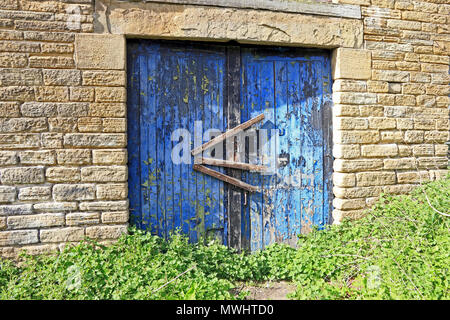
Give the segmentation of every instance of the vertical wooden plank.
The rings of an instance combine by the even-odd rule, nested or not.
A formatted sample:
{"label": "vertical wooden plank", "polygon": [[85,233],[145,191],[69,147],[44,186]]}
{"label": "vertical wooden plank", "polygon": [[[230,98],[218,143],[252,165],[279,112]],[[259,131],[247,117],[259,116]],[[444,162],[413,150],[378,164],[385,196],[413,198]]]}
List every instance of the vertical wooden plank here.
{"label": "vertical wooden plank", "polygon": [[310,121],[312,113],[314,94],[312,87],[313,76],[310,61],[302,63],[301,74],[301,102],[302,106],[301,111],[301,128],[303,135],[301,150],[305,165],[302,177],[302,219],[301,226],[302,233],[307,233],[312,229],[314,213],[313,202],[315,176],[314,175],[314,133]]}
{"label": "vertical wooden plank", "polygon": [[312,86],[313,94],[311,115],[310,122],[314,139],[313,140],[313,165],[314,181],[313,204],[313,221],[314,225],[320,225],[320,220],[323,213],[324,195],[323,191],[324,187],[323,182],[323,134],[321,110],[322,102],[322,90],[323,88],[321,78],[321,70],[324,66],[316,59],[311,63],[312,77]]}
{"label": "vertical wooden plank", "polygon": [[[207,62],[207,65],[209,70],[202,80],[202,89],[205,93],[205,100],[207,105],[207,109],[210,114],[209,128],[214,131],[210,139],[223,132],[223,124],[221,114],[223,113],[222,106],[222,76],[221,72],[223,65],[220,60],[215,57]],[[206,230],[208,239],[218,239],[222,242],[222,229],[223,214],[221,210],[221,205],[223,208],[223,201],[220,197],[220,190],[223,186],[223,182],[217,179],[211,178],[208,180],[209,190],[206,195],[209,208],[205,217]],[[223,159],[223,143],[213,148],[208,152],[207,157],[213,158],[212,152],[214,154],[214,158]],[[213,167],[212,169],[223,173],[223,168],[219,167]],[[217,53],[221,55],[222,51]]]}
{"label": "vertical wooden plank", "polygon": [[[276,225],[277,227],[275,206],[276,192],[278,191],[273,188],[274,185],[272,177],[266,175],[262,176],[256,173],[251,173],[255,178],[255,185],[262,185],[262,193],[260,198],[258,197],[260,207],[258,212],[255,212],[256,215],[262,217],[262,242],[259,247],[263,249],[272,243],[276,241]],[[266,122],[271,121],[276,127],[275,91],[275,59],[267,58],[260,62],[261,69],[259,71],[261,97],[260,98],[260,107],[262,112],[264,112]],[[275,152],[275,157],[278,151],[271,146],[266,144],[262,149],[262,153],[269,156]]]}
{"label": "vertical wooden plank", "polygon": [[[196,99],[198,102],[196,110],[196,120],[202,122],[202,140],[205,131],[205,125],[207,114],[205,107],[204,95],[201,87],[201,83],[203,72],[202,68],[203,68],[206,58],[202,55],[195,55],[191,55],[193,70],[193,77]],[[206,195],[205,193],[208,176],[197,172],[197,191],[196,195],[197,199],[196,206],[196,220],[197,242],[204,241],[205,233],[205,213]],[[202,143],[206,142],[203,139]]]}
{"label": "vertical wooden plank", "polygon": [[321,83],[323,88],[322,95],[322,123],[324,143],[323,152],[324,156],[323,173],[324,188],[323,190],[324,196],[323,215],[322,220],[319,225],[324,226],[330,223],[330,218],[332,210],[332,202],[333,198],[332,187],[332,172],[333,168],[332,143],[332,94],[331,65],[329,55],[322,55],[322,61],[323,65],[322,72],[322,81]]}
{"label": "vertical wooden plank", "polygon": [[[150,221],[150,230],[158,226],[158,211],[156,207],[158,194],[157,185],[158,184],[157,175],[158,169],[156,159],[157,159],[155,147],[154,147],[157,143],[155,128],[157,108],[157,92],[156,73],[158,72],[157,67],[157,54],[158,48],[155,44],[150,50],[147,50],[147,67],[148,69],[146,83],[146,93],[149,105],[147,108],[148,116],[145,120],[148,132],[147,135],[142,137],[141,139],[145,138],[148,140],[147,147],[148,158],[141,162],[148,167],[148,178],[147,187],[149,203],[148,207],[149,213],[148,213]],[[158,230],[152,230],[153,234],[158,234]]]}
{"label": "vertical wooden plank", "polygon": [[[212,128],[211,123],[212,125],[211,94],[210,81],[214,81],[212,72],[214,68],[212,64],[214,58],[206,54],[203,54],[199,66],[198,80],[200,87],[203,104],[203,132],[205,133]],[[202,208],[203,212],[202,223],[202,230],[205,243],[207,239],[207,232],[212,226],[213,220],[211,214],[212,197],[211,199],[212,192],[213,178],[207,175],[203,175],[204,182],[203,193],[203,203]],[[202,153],[206,157],[210,157],[211,150],[207,150]],[[209,141],[210,137],[205,136],[205,141]]]}
{"label": "vertical wooden plank", "polygon": [[141,199],[141,209],[140,228],[147,229],[149,225],[150,201],[149,196],[149,170],[148,166],[149,156],[149,145],[154,142],[149,141],[148,137],[150,130],[150,105],[148,97],[148,60],[149,60],[147,55],[142,54],[138,57],[140,74],[140,80],[139,103],[141,112],[140,113],[140,135],[141,139],[140,144],[140,167],[141,193],[140,191]]}
{"label": "vertical wooden plank", "polygon": [[[226,111],[226,115],[227,129],[230,129],[241,123],[240,105],[241,101],[240,73],[241,65],[240,47],[230,47],[227,48],[226,67],[226,78],[225,76],[226,86],[224,104]],[[229,246],[240,251],[244,250],[248,247],[247,243],[247,238],[243,236],[242,229],[241,203],[242,197],[241,191],[233,186],[226,185],[226,194],[227,204],[226,208],[228,217],[227,222],[227,229],[228,233],[227,240]],[[241,179],[241,171],[226,168],[226,174],[237,179]],[[226,159],[234,156],[234,147],[226,148]]]}
{"label": "vertical wooden plank", "polygon": [[[225,93],[224,90],[225,84],[224,84],[226,68],[226,52],[224,47],[222,51],[223,58],[219,60],[217,67],[216,73],[217,83],[217,87],[215,90],[215,98],[217,107],[218,117],[214,117],[214,124],[220,131],[225,132],[226,126],[224,112],[225,107],[223,103],[224,101],[223,97]],[[218,210],[218,215],[217,222],[219,228],[219,225],[221,229],[220,238],[226,246],[225,213],[224,206],[225,198],[225,192],[224,183],[218,182],[217,187],[218,189],[216,194],[214,195],[219,203]],[[225,157],[225,147],[222,143],[222,159],[226,158]],[[218,172],[225,173],[225,168],[220,168]]]}
{"label": "vertical wooden plank", "polygon": [[[252,53],[250,49],[242,49],[242,67],[243,71],[242,82],[242,88],[241,90],[243,109],[241,113],[241,124],[251,118],[250,114],[258,107],[260,94],[259,90],[258,69],[258,65],[252,60]],[[245,238],[249,239],[250,250],[253,251],[260,248],[262,231],[262,217],[257,217],[252,213],[258,211],[258,204],[255,200],[257,196],[253,194],[248,194],[246,197],[246,203],[242,203],[243,221],[244,228],[246,225],[248,230],[245,230]],[[242,172],[242,181],[253,184],[253,178],[251,173],[247,172]],[[239,159],[243,162],[248,162],[249,142],[244,141],[240,141],[241,143],[245,143],[246,153],[246,159]]]}
{"label": "vertical wooden plank", "polygon": [[[179,62],[179,79],[178,79],[180,86],[179,93],[180,97],[179,101],[180,105],[181,128],[188,130],[191,136],[190,137],[189,146],[193,146],[192,138],[193,140],[193,133],[190,121],[191,117],[191,112],[189,104],[189,90],[188,69],[186,53],[184,50],[180,55]],[[190,202],[191,198],[190,188],[192,187],[192,179],[193,172],[192,167],[192,163],[183,163],[181,166],[181,185],[180,187],[182,195],[182,201],[181,225],[182,233],[186,235],[190,235],[190,222],[192,207]],[[189,154],[190,162],[192,159]]]}
{"label": "vertical wooden plank", "polygon": [[162,48],[160,48],[156,57],[156,63],[158,71],[159,71],[156,76],[157,87],[156,110],[157,115],[156,119],[155,134],[157,138],[156,149],[156,162],[157,170],[156,174],[157,186],[157,198],[156,209],[158,218],[158,222],[157,226],[158,230],[158,235],[165,238],[167,237],[166,230],[166,208],[165,195],[164,176],[165,172],[164,145],[164,116],[165,108],[163,103],[164,99],[163,96],[165,88],[164,77],[165,77],[164,62],[163,52]]}
{"label": "vertical wooden plank", "polygon": [[288,91],[287,96],[289,113],[287,120],[289,123],[289,132],[286,132],[289,146],[290,159],[289,163],[292,187],[290,191],[290,203],[289,224],[290,244],[294,246],[297,242],[297,235],[300,234],[301,210],[301,179],[303,168],[304,160],[301,153],[301,143],[303,132],[301,125],[300,82],[300,72],[301,60],[295,59],[287,63],[288,83]]}
{"label": "vertical wooden plank", "polygon": [[165,109],[164,114],[164,145],[165,170],[164,178],[165,192],[166,214],[166,233],[168,237],[175,229],[174,220],[176,213],[174,198],[174,181],[175,175],[173,162],[171,156],[173,145],[171,139],[171,135],[174,129],[174,114],[179,112],[177,83],[174,79],[176,76],[176,53],[169,47],[167,50],[167,55],[164,60],[165,70],[164,69],[165,77],[164,81],[165,87],[164,98],[162,104]]}
{"label": "vertical wooden plank", "polygon": [[[182,226],[182,199],[183,195],[182,188],[182,171],[183,163],[175,163],[174,155],[172,155],[173,177],[173,200],[174,206],[173,221],[173,232],[181,232]],[[174,67],[172,79],[176,92],[175,97],[177,108],[173,110],[173,121],[172,132],[181,128],[181,115],[185,110],[185,106],[182,102],[180,93],[181,91],[180,68],[180,60],[183,58],[178,54],[173,54],[173,61]],[[181,141],[172,141],[172,148],[173,148]]]}
{"label": "vertical wooden plank", "polygon": [[127,110],[128,124],[128,142],[127,146],[128,150],[129,176],[128,182],[130,207],[130,222],[139,228],[141,227],[140,220],[141,211],[140,202],[141,183],[140,182],[139,166],[140,160],[140,120],[139,96],[140,84],[139,77],[138,42],[130,42],[128,45],[127,63],[128,75],[127,87],[128,93],[128,106]]}
{"label": "vertical wooden plank", "polygon": [[[194,124],[196,120],[196,110],[198,107],[198,101],[196,101],[196,88],[193,82],[193,66],[190,52],[186,51],[185,62],[186,67],[184,76],[186,81],[183,96],[183,100],[188,104],[189,112],[189,123],[188,127],[191,131],[192,135],[192,147],[194,147]],[[196,226],[197,216],[196,218],[197,196],[197,173],[193,169],[193,160],[189,168],[189,206],[190,204],[188,217],[189,225],[189,240],[196,243],[197,237]]]}
{"label": "vertical wooden plank", "polygon": [[277,137],[278,141],[275,157],[279,157],[282,159],[286,159],[287,163],[279,167],[277,171],[279,178],[276,186],[276,191],[273,197],[274,205],[273,213],[275,217],[275,242],[284,242],[289,239],[288,221],[292,208],[292,201],[290,195],[293,189],[290,183],[291,167],[291,148],[288,142],[293,143],[289,138],[293,130],[289,127],[288,122],[291,110],[288,109],[288,95],[287,80],[288,80],[286,59],[277,59],[274,63],[274,75],[275,79],[274,88],[275,102],[274,106],[275,120],[275,126],[278,130],[280,136]]}

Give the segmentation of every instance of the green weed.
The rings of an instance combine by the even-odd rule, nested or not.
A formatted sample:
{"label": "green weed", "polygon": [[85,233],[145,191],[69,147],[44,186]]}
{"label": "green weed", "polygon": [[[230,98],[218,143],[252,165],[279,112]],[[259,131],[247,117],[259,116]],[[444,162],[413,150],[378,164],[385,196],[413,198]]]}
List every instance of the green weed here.
{"label": "green weed", "polygon": [[297,284],[297,289],[290,297],[294,299],[450,299],[449,280],[450,252],[449,217],[441,215],[450,212],[450,176],[442,180],[429,183],[407,196],[394,196],[384,195],[366,217],[357,221],[346,221],[321,231],[314,230],[306,236],[300,236],[297,249],[283,245],[275,244],[262,251],[249,255],[239,254],[217,243],[204,244],[189,244],[184,236],[176,235],[168,242],[134,228],[111,247],[103,247],[89,240],[74,247],[68,247],[58,256],[24,256],[22,264],[17,266],[6,260],[0,260],[0,299],[243,299],[245,294],[234,295],[232,290],[236,284],[245,281],[288,280]]}

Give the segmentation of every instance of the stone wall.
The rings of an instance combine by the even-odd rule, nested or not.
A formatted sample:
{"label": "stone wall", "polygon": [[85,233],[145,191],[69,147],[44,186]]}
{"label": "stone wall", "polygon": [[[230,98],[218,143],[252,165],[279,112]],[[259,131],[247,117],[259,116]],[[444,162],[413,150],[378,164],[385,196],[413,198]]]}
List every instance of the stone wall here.
{"label": "stone wall", "polygon": [[396,194],[408,192],[422,180],[435,179],[447,171],[447,141],[449,137],[449,102],[450,6],[446,0],[412,1],[378,0],[340,0],[341,3],[359,5],[363,18],[355,18],[280,12],[149,3],[79,0],[44,1],[30,0],[0,0],[0,256],[14,257],[23,247],[31,253],[42,253],[60,249],[68,242],[77,242],[87,236],[107,243],[125,232],[129,215],[127,197],[125,36],[216,41],[236,40],[247,43],[330,48],[333,52],[333,71],[334,187],[335,196],[333,216],[336,222],[343,217],[359,217],[383,191]]}
{"label": "stone wall", "polygon": [[119,46],[114,48],[115,56],[122,60],[120,64],[105,55],[103,64],[92,65],[98,60],[88,55],[103,46],[95,45],[95,38],[90,41],[93,47],[85,48],[86,55],[77,58],[73,55],[78,33],[91,33],[93,29],[93,7],[90,0],[44,1],[14,0],[0,0],[0,222],[0,255],[11,257],[16,255],[19,247],[27,249],[31,253],[40,253],[56,250],[68,242],[80,241],[86,236],[104,241],[117,238],[126,228],[128,219],[127,188],[126,121],[125,54],[120,55],[123,39],[119,36]]}
{"label": "stone wall", "polygon": [[[396,0],[338,0],[342,3],[360,5],[364,26],[364,48],[371,54],[371,68],[364,75],[336,74],[333,87],[334,115],[334,192],[335,196],[333,217],[338,220],[344,217],[360,217],[365,208],[370,207],[381,193],[403,194],[409,191],[422,181],[439,177],[446,173],[448,163],[446,142],[449,138],[449,105],[450,5],[447,0],[402,1]],[[351,71],[354,61],[362,59],[350,52],[342,62],[350,61],[344,68]],[[362,67],[354,65],[353,70]]]}

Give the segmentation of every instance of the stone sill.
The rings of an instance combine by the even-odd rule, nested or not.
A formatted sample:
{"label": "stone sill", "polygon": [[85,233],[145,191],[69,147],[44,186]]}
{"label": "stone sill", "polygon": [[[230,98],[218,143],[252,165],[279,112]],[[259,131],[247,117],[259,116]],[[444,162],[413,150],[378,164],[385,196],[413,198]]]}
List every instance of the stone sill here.
{"label": "stone sill", "polygon": [[338,4],[330,3],[310,3],[300,2],[297,0],[143,0],[139,1],[133,0],[118,0],[118,2],[137,2],[150,3],[173,4],[192,5],[247,9],[255,9],[294,13],[329,16],[345,18],[361,19],[361,11],[359,5]]}

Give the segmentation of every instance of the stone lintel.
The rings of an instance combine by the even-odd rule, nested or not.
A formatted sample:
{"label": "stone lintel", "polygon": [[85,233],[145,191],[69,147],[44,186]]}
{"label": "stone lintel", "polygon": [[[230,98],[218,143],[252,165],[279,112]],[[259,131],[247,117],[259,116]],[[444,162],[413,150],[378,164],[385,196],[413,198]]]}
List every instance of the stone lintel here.
{"label": "stone lintel", "polygon": [[355,48],[361,48],[363,43],[363,22],[359,19],[352,19],[264,10],[230,8],[210,6],[187,5],[147,2],[126,2],[97,0],[95,10],[94,32],[98,33],[119,34],[127,37],[208,41],[217,41],[224,42],[232,40],[242,43],[324,48],[336,48],[340,47]]}

